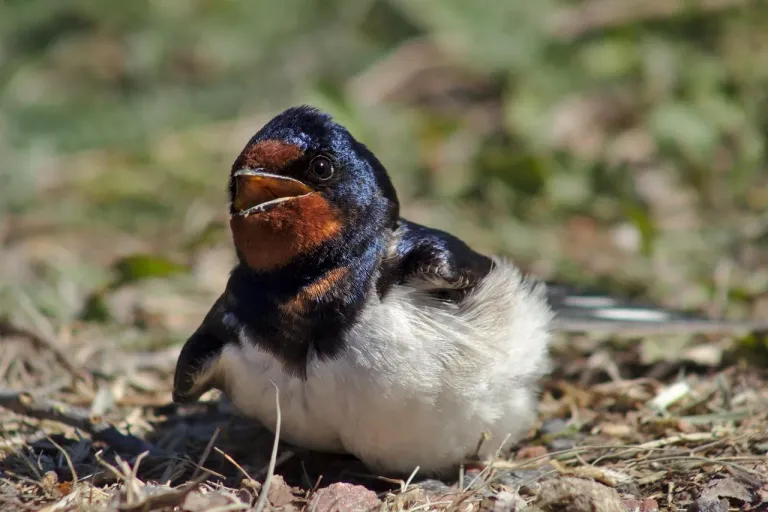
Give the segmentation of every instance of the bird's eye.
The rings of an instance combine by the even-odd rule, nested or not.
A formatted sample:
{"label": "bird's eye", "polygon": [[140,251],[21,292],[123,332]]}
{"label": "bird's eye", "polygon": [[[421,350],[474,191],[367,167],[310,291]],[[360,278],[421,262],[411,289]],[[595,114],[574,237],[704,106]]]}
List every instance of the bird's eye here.
{"label": "bird's eye", "polygon": [[310,163],[310,169],[314,176],[321,181],[327,181],[334,175],[334,168],[332,162],[326,156],[316,156]]}

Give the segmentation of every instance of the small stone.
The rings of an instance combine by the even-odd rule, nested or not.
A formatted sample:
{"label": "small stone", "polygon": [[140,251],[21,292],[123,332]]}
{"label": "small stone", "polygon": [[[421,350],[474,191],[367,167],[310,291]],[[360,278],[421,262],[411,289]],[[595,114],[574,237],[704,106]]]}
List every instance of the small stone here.
{"label": "small stone", "polygon": [[269,502],[275,507],[282,507],[287,505],[294,501],[295,498],[290,488],[281,475],[273,475],[267,496]]}
{"label": "small stone", "polygon": [[564,437],[560,437],[551,440],[548,444],[549,449],[552,451],[558,451],[569,450],[574,448],[576,444],[574,440]]}
{"label": "small stone", "polygon": [[43,476],[41,483],[44,489],[49,492],[53,492],[56,488],[59,482],[58,474],[52,470],[46,472]]}
{"label": "small stone", "polygon": [[728,500],[726,499],[717,500],[716,498],[706,497],[701,497],[689,505],[686,512],[728,512],[729,507]]}
{"label": "small stone", "polygon": [[516,493],[505,491],[503,491],[496,494],[494,506],[493,510],[502,510],[511,512],[515,512],[525,510],[527,507],[527,503]]}
{"label": "small stone", "polygon": [[237,490],[235,494],[239,500],[243,503],[251,504],[255,501],[255,497],[254,493],[252,493],[251,489],[245,487],[241,487],[241,488]]}
{"label": "small stone", "polygon": [[515,459],[520,460],[527,459],[531,459],[543,456],[548,454],[548,449],[544,446],[528,446],[520,449],[516,454]]}
{"label": "small stone", "polygon": [[183,510],[187,512],[204,512],[213,509],[227,506],[233,503],[223,493],[215,492],[204,494],[197,492],[193,492],[186,496],[183,503]]}
{"label": "small stone", "polygon": [[647,498],[643,500],[633,499],[623,500],[624,507],[626,512],[659,512],[659,505],[653,498]]}
{"label": "small stone", "polygon": [[450,490],[450,486],[443,482],[439,480],[433,479],[426,479],[419,482],[418,487],[429,493],[448,493]]}
{"label": "small stone", "polygon": [[569,426],[566,420],[558,418],[554,419],[548,420],[543,423],[540,429],[541,434],[554,434],[559,433],[565,430]]}
{"label": "small stone", "polygon": [[521,470],[497,470],[494,476],[494,481],[506,486],[513,488],[516,488],[522,486],[526,483],[534,483],[545,476],[549,471],[542,469],[523,469]]}
{"label": "small stone", "polygon": [[557,512],[566,510],[570,512],[626,512],[617,490],[594,481],[572,477],[562,477],[548,480],[542,483],[533,504],[545,511]]}
{"label": "small stone", "polygon": [[312,498],[307,508],[309,510],[313,510],[317,512],[346,512],[367,511],[379,506],[381,502],[374,492],[363,486],[344,483],[335,483],[318,491]]}

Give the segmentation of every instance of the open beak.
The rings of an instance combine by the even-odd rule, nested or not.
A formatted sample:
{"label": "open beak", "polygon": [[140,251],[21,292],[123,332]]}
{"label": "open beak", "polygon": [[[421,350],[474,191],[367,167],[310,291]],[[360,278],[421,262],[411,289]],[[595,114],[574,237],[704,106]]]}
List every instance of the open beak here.
{"label": "open beak", "polygon": [[235,194],[233,205],[236,215],[248,215],[263,212],[282,202],[312,193],[312,189],[300,181],[288,177],[267,173],[260,169],[240,169],[233,174],[235,181]]}

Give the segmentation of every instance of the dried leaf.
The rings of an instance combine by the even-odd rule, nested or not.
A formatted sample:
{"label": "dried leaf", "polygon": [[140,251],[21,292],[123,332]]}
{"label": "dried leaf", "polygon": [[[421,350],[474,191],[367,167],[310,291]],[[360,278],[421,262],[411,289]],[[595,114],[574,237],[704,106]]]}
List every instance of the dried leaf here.
{"label": "dried leaf", "polygon": [[742,484],[733,478],[727,477],[711,483],[708,489],[702,495],[702,497],[711,498],[724,498],[735,499],[742,502],[751,503],[755,500],[755,495],[751,492]]}

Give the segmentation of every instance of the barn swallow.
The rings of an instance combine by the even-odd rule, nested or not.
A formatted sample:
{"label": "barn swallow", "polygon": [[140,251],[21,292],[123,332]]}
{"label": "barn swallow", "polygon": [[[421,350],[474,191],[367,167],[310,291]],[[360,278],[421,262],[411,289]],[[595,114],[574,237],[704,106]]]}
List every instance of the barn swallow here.
{"label": "barn swallow", "polygon": [[[504,259],[482,255],[448,233],[401,218],[397,194],[384,166],[373,153],[328,115],[308,106],[290,108],[269,121],[247,144],[232,165],[229,181],[230,226],[238,262],[224,291],[179,354],[173,392],[174,402],[192,402],[212,387],[222,390],[238,411],[272,429],[277,418],[273,382],[279,391],[283,440],[315,451],[351,453],[374,471],[409,474],[418,465],[423,473],[439,474],[455,467],[468,456],[485,457],[522,438],[535,423],[539,379],[550,369],[549,348],[554,322],[554,309],[577,311],[575,319],[604,314],[617,304],[599,304],[599,297],[582,296],[580,304],[558,287],[548,288]],[[660,315],[660,311],[639,309],[634,314]]]}

